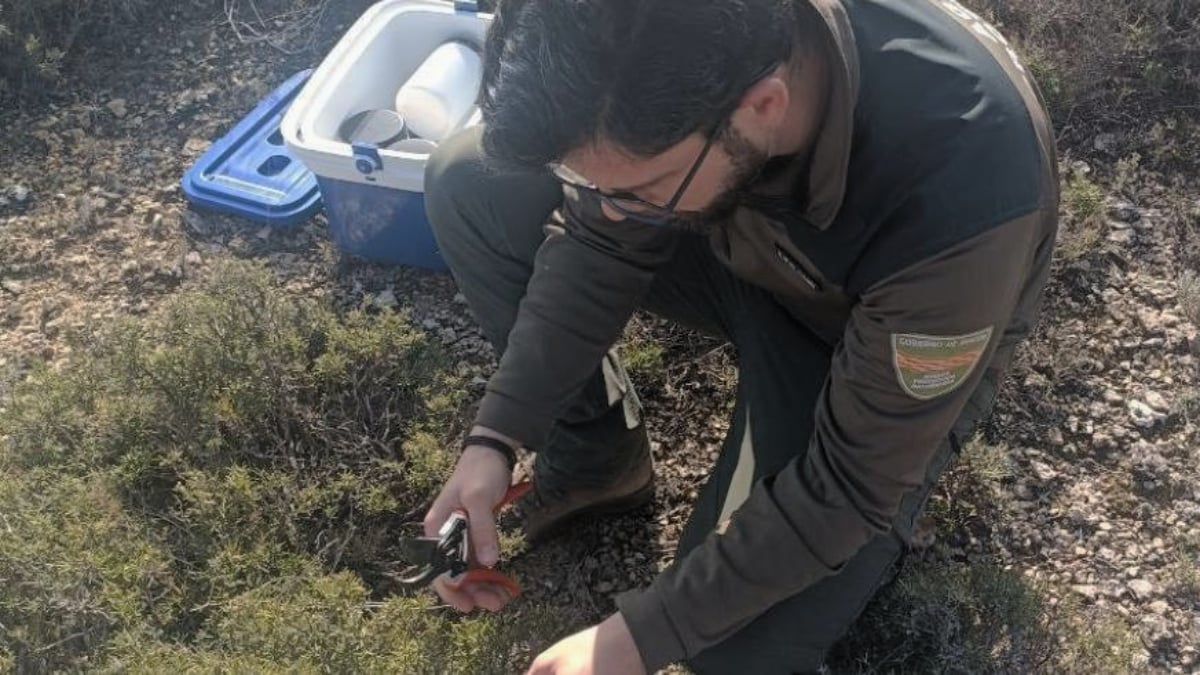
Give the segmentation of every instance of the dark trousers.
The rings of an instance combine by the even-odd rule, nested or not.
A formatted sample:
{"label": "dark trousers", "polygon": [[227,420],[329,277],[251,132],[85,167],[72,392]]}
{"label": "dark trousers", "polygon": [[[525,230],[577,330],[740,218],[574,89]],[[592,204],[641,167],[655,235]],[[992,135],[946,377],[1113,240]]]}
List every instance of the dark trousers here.
{"label": "dark trousers", "polygon": [[[644,305],[647,310],[737,345],[739,377],[733,423],[711,477],[701,491],[680,540],[677,558],[691,550],[742,500],[753,481],[779,471],[798,454],[806,451],[813,426],[815,403],[830,366],[831,351],[763,289],[736,278],[714,258],[705,240],[695,236],[680,246],[674,260],[658,274]],[[503,175],[482,169],[478,129],[460,135],[443,144],[430,162],[426,185],[426,205],[442,253],[472,311],[490,341],[502,352],[530,277],[535,253],[544,238],[542,226],[562,199],[560,186],[551,176]],[[696,655],[687,664],[697,673],[790,673],[816,670],[835,641],[841,637],[877,590],[893,576],[917,517],[936,480],[955,454],[948,441],[938,450],[923,488],[905,498],[893,532],[873,538],[839,573],[774,606],[731,638]],[[622,461],[619,448],[597,448],[598,452],[557,454],[553,440],[537,458],[563,471],[594,474]],[[566,426],[601,416],[611,406],[603,369],[597,368],[596,377],[567,413]]]}

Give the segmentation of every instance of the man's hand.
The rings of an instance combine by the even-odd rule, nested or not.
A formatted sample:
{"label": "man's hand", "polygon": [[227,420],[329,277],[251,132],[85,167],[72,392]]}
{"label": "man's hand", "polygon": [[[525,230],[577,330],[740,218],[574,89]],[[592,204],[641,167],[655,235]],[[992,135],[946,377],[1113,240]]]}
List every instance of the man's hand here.
{"label": "man's hand", "polygon": [[645,675],[645,667],[623,616],[618,612],[600,624],[563,639],[539,655],[525,675]]}
{"label": "man's hand", "polygon": [[[482,446],[467,446],[463,451],[454,471],[424,518],[423,524],[426,537],[436,537],[441,526],[455,509],[466,511],[468,518],[471,556],[475,562],[488,567],[495,565],[499,557],[499,545],[494,511],[511,485],[512,474],[504,457],[494,449]],[[459,585],[446,574],[434,580],[432,587],[444,601],[462,612],[469,612],[477,607],[496,612],[511,600],[507,592],[492,584]],[[471,435],[490,435],[516,445],[496,432],[477,426]]]}

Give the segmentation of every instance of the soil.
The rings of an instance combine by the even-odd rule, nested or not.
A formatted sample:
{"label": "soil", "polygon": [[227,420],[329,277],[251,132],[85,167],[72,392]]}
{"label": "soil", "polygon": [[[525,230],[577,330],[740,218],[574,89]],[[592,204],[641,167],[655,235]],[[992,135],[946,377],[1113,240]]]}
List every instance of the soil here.
{"label": "soil", "polygon": [[[495,360],[447,274],[375,265],[343,255],[330,243],[323,215],[295,229],[277,229],[189,209],[178,184],[186,169],[265,94],[297,70],[314,64],[366,3],[345,3],[344,16],[330,17],[315,50],[286,56],[264,44],[241,44],[212,8],[188,3],[165,11],[135,37],[80,59],[46,103],[0,113],[0,371],[9,381],[40,361],[57,361],[69,352],[68,336],[122,315],[142,314],[204,276],[219,258],[264,260],[296,295],[328,296],[344,308],[364,302],[409,311],[414,321],[452,349],[479,395]],[[1163,187],[1160,177],[1139,173],[1132,202],[1110,197],[1101,240],[1081,258],[1057,261],[1038,328],[1020,355],[984,435],[1009,449],[1013,471],[1003,484],[1008,503],[990,519],[975,519],[966,527],[943,533],[917,556],[965,562],[992,561],[1046,581],[1100,614],[1115,613],[1131,619],[1146,649],[1142,662],[1153,671],[1188,672],[1200,668],[1200,599],[1177,581],[1180,546],[1200,541],[1200,441],[1197,436],[1199,336],[1181,312],[1177,280],[1194,247],[1181,203],[1197,205],[1200,188]],[[731,349],[641,316],[629,332],[665,345],[664,367],[639,383],[654,444],[659,485],[654,506],[626,516],[590,522],[513,562],[531,601],[574,607],[581,628],[613,611],[612,596],[646,584],[671,561],[678,533],[721,445],[736,378]],[[954,502],[946,487],[938,499]]]}

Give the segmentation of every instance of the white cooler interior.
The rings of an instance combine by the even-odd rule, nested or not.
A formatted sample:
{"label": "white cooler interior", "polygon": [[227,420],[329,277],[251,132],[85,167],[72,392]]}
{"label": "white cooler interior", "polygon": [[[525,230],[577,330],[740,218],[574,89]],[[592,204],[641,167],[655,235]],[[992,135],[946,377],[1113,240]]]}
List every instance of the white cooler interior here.
{"label": "white cooler interior", "polygon": [[[424,0],[382,0],[362,15],[319,66],[283,121],[282,130],[289,147],[318,175],[362,182],[363,176],[355,175],[352,147],[339,137],[339,127],[349,116],[366,109],[394,109],[397,91],[435,48],[449,40],[460,40],[481,48],[491,16],[487,14],[455,11],[453,4]],[[423,165],[427,155],[381,148],[382,170],[368,181],[397,189],[420,190],[423,182]],[[478,121],[478,114],[470,115],[465,126]]]}

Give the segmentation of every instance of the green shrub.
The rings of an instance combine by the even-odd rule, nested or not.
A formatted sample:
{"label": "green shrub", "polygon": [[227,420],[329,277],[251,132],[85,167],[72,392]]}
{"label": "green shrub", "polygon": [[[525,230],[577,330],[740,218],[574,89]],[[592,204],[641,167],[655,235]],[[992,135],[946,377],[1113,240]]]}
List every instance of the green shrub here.
{"label": "green shrub", "polygon": [[448,473],[452,459],[443,449],[459,422],[461,384],[439,349],[398,315],[355,312],[340,317],[321,302],[292,300],[261,267],[238,263],[218,267],[204,288],[177,296],[148,318],[126,320],[77,339],[71,358],[60,367],[43,367],[11,388],[0,408],[0,533],[0,568],[0,656],[19,670],[88,670],[110,658],[112,668],[161,672],[159,656],[183,670],[391,670],[407,662],[459,662],[491,672],[510,662],[522,631],[558,629],[533,609],[506,611],[504,624],[487,619],[460,620],[422,598],[387,598],[399,590],[390,576],[405,564],[397,547],[403,522],[419,521],[423,506]]}
{"label": "green shrub", "polygon": [[893,586],[881,592],[846,639],[836,649],[831,662],[836,672],[881,673],[899,672],[962,673],[1026,673],[1030,672],[1101,673],[1129,673],[1144,652],[1136,632],[1118,616],[1102,616],[1079,606],[1069,590],[1061,589],[1065,597],[1054,606],[1046,600],[1050,589],[1013,571],[986,564],[963,566],[940,563],[918,563],[907,567]]}
{"label": "green shrub", "polygon": [[[394,486],[396,495],[411,492],[404,476],[411,464],[424,484],[446,467],[429,435],[443,433],[460,405],[459,384],[448,372],[444,353],[397,315],[353,312],[342,319],[316,301],[289,301],[262,270],[234,264],[220,269],[203,292],[172,298],[153,321],[122,321],[80,341],[75,349],[86,355],[54,370],[44,366],[16,388],[0,422],[8,435],[9,461],[20,468],[53,464],[77,475],[102,467],[114,469],[128,498],[152,509],[168,503],[181,478],[191,471],[225,471],[244,466],[251,482],[277,470],[328,485],[327,475],[349,472],[371,480],[356,488],[366,500],[377,501],[380,486]],[[400,506],[412,506],[421,497],[408,497]]]}
{"label": "green shrub", "polygon": [[253,589],[226,602],[209,623],[203,635],[190,646],[149,640],[133,632],[116,637],[110,647],[107,668],[114,672],[153,673],[170,672],[407,673],[509,673],[528,660],[529,653],[546,645],[528,642],[531,635],[546,634],[552,624],[547,614],[532,610],[511,609],[502,617],[497,615],[463,621],[452,621],[426,597],[393,598],[381,603],[369,601],[367,591],[352,574],[283,578]]}
{"label": "green shrub", "polygon": [[25,669],[41,672],[72,664],[85,664],[90,651],[120,630],[156,631],[169,624],[182,599],[175,582],[170,554],[145,525],[125,512],[110,483],[104,476],[66,477],[44,469],[23,472],[0,470],[0,627],[0,655]]}
{"label": "green shrub", "polygon": [[635,384],[650,382],[657,382],[663,378],[665,365],[664,361],[665,351],[662,345],[646,338],[627,341],[620,350],[623,363]]}
{"label": "green shrub", "polygon": [[873,601],[846,641],[839,645],[838,654],[845,668],[863,672],[961,672],[965,673],[1034,672],[1054,651],[1054,637],[1044,620],[1041,594],[1017,573],[985,565],[964,567],[935,565],[906,570],[894,584]]}
{"label": "green shrub", "polygon": [[[872,599],[858,622],[830,656],[834,672],[880,673],[903,672],[968,673],[1083,672],[1128,673],[1143,652],[1139,638],[1123,620],[1081,607],[1070,589],[1053,586],[991,563],[978,562],[963,564],[911,553],[898,579]],[[958,461],[949,469],[927,512],[942,530],[969,532],[986,539],[988,529],[1017,516],[1009,486],[1016,472],[1007,447],[974,439],[965,445]],[[1052,593],[1060,599],[1051,603]]]}
{"label": "green shrub", "polygon": [[1134,667],[1138,658],[1144,655],[1143,643],[1128,623],[1116,613],[1083,610],[1073,598],[1067,597],[1057,609],[1052,620],[1060,639],[1050,672],[1116,674],[1135,672],[1142,669]]}
{"label": "green shrub", "polygon": [[370,603],[366,589],[350,574],[289,578],[262,585],[228,601],[210,623],[204,635],[191,646],[148,642],[133,633],[114,640],[109,667],[119,672],[248,672],[331,673],[354,672],[381,673],[511,673],[532,651],[545,645],[528,643],[528,636],[547,633],[551,624],[546,614],[514,608],[501,615],[466,621],[451,621],[426,597],[394,598],[382,603]]}
{"label": "green shrub", "polygon": [[5,0],[0,6],[0,98],[25,91],[31,84],[47,82],[58,77],[65,58],[82,39],[111,31],[121,24],[133,21],[142,10],[152,5],[151,0]]}
{"label": "green shrub", "polygon": [[1075,124],[1109,118],[1116,108],[1141,112],[1163,112],[1200,96],[1200,83],[1195,76],[1200,67],[1200,0],[965,0],[970,5],[994,21],[1007,36],[1017,42],[1045,95],[1057,122],[1064,123],[1069,115]]}

